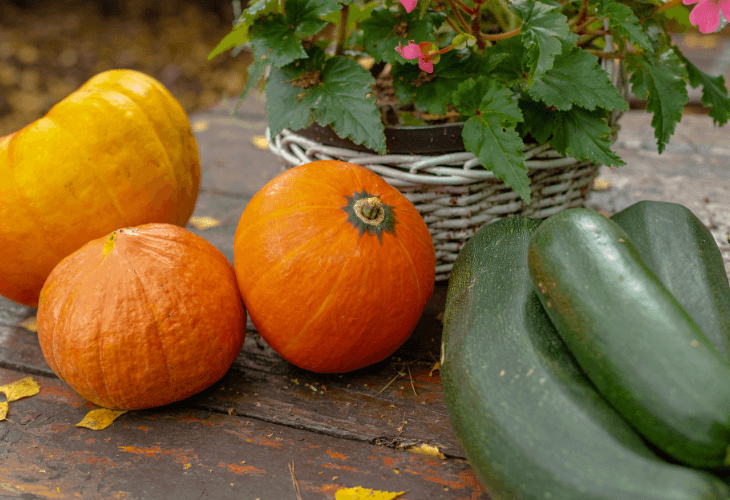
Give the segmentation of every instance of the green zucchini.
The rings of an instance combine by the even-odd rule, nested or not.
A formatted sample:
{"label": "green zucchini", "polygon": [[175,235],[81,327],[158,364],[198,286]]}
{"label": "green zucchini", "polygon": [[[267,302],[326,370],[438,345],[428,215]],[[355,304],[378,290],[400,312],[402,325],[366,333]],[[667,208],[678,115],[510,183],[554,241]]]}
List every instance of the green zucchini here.
{"label": "green zucchini", "polygon": [[689,209],[680,204],[654,201],[640,201],[615,214],[611,217],[628,235],[644,262],[689,314],[712,344],[722,353],[726,360],[730,360],[730,287],[721,252],[711,232]]}
{"label": "green zucchini", "polygon": [[451,275],[447,295],[442,342],[441,379],[447,408],[454,432],[473,469],[493,500],[727,500],[730,496],[727,485],[707,473],[669,463],[659,458],[627,423],[598,393],[582,372],[552,325],[532,288],[527,266],[528,243],[540,220],[516,216],[492,223],[476,233],[459,253]]}
{"label": "green zucchini", "polygon": [[674,459],[695,467],[718,468],[726,465],[730,440],[730,366],[684,309],[643,262],[628,236],[615,222],[592,210],[578,208],[563,211],[548,218],[533,235],[529,248],[528,263],[533,286],[557,330],[584,371],[603,396],[649,441]]}

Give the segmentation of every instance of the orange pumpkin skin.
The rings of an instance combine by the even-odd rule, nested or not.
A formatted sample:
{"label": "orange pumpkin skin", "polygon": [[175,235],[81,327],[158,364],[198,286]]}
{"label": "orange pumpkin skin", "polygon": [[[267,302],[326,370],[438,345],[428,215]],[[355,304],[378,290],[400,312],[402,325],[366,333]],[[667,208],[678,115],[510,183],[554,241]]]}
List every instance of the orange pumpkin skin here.
{"label": "orange pumpkin skin", "polygon": [[114,231],[109,236],[91,241],[61,261],[50,274],[41,292],[37,318],[38,338],[45,358],[52,370],[83,397],[99,406],[115,409],[141,409],[159,406],[182,400],[203,390],[219,380],[229,368],[242,348],[245,334],[246,314],[238,289],[233,267],[220,251],[201,237],[175,225],[154,223]]}
{"label": "orange pumpkin skin", "polygon": [[[435,276],[435,254],[432,239],[425,223],[410,201],[376,174],[361,166],[339,161],[317,161],[290,169],[272,180],[251,199],[241,216],[234,239],[234,267],[247,312],[263,339],[285,359],[301,368],[320,373],[338,373],[358,369],[385,359],[404,343],[412,332],[433,292]],[[391,228],[379,231],[365,228],[363,234],[343,207],[352,205],[353,199],[377,197],[396,219]]]}
{"label": "orange pumpkin skin", "polygon": [[184,110],[171,94],[154,78],[132,70],[111,70],[97,75],[52,108],[45,117],[12,134],[0,139],[0,285],[0,295],[36,308],[41,287],[54,266],[62,259],[89,241],[119,228],[154,222],[162,222],[185,226],[194,208],[200,184],[200,167],[197,145]]}

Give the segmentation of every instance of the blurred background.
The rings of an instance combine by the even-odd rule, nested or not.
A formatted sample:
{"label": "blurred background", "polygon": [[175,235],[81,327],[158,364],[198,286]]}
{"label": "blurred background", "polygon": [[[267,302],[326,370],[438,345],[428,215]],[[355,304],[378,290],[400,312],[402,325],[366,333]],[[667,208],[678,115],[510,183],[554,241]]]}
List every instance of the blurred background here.
{"label": "blurred background", "polygon": [[[237,99],[244,86],[245,69],[251,61],[250,53],[244,50],[233,58],[230,50],[208,62],[207,55],[231,29],[234,18],[231,0],[0,0],[0,137],[16,131],[42,116],[53,106],[95,74],[111,68],[131,68],[147,73],[162,82],[180,102],[188,114],[208,108],[225,98]],[[730,25],[719,34],[701,35],[694,29],[684,32],[678,23],[676,41],[690,60],[712,75],[724,74],[730,81]],[[691,101],[686,112],[705,112],[699,104],[699,91],[690,91]],[[634,100],[632,107],[641,108],[644,104]],[[244,9],[246,0],[240,0]]]}
{"label": "blurred background", "polygon": [[208,108],[225,97],[237,98],[244,86],[244,69],[252,60],[245,50],[232,58],[229,51],[208,62],[207,55],[231,29],[234,17],[231,0],[0,0],[0,137],[16,131],[42,116],[53,106],[95,74],[113,68],[132,68],[153,76],[163,83],[180,102],[188,113]]}

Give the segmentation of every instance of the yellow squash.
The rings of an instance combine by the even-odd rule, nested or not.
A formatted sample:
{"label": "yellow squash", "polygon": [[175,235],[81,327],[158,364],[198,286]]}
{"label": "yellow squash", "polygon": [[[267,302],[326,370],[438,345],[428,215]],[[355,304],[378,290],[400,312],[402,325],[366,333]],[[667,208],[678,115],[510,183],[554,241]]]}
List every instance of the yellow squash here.
{"label": "yellow squash", "polygon": [[174,97],[154,78],[133,70],[110,70],[97,75],[52,108],[45,116],[13,134],[0,138],[0,295],[29,306],[37,307],[40,291],[46,278],[57,263],[89,241],[120,228],[156,222],[185,226],[193,211],[200,185],[200,166],[197,146],[186,113]]}

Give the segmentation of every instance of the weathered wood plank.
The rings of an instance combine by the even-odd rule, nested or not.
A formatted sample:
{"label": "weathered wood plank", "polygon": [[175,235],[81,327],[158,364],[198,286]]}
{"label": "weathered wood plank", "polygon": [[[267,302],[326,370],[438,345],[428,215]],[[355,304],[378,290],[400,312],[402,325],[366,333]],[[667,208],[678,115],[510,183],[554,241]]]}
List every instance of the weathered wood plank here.
{"label": "weathered wood plank", "polygon": [[[402,448],[423,443],[438,447],[441,452],[450,457],[465,458],[450,426],[440,385],[439,371],[431,371],[439,355],[441,324],[438,318],[444,306],[446,287],[440,286],[436,290],[412,336],[390,359],[367,368],[342,375],[317,374],[297,368],[284,360],[266,344],[255,331],[248,331],[244,346],[235,363],[223,379],[189,404],[197,408],[221,412],[233,412],[237,415],[339,437],[392,447]],[[0,318],[5,318],[0,327],[0,366],[26,373],[54,376],[44,359],[35,333],[17,325],[35,314],[35,309],[20,307],[0,298]]]}
{"label": "weathered wood plank", "polygon": [[[103,431],[93,431],[75,426],[92,406],[61,381],[51,377],[33,376],[42,388],[38,395],[10,403],[9,421],[0,422],[0,495],[4,498],[82,498],[91,500],[113,498],[155,500],[159,499],[296,498],[289,465],[294,464],[295,477],[304,498],[334,498],[338,488],[359,486],[382,491],[409,491],[402,499],[488,499],[464,460],[442,460],[423,455],[266,423],[259,420],[191,407],[195,405],[194,398],[183,403],[149,410],[128,412]],[[0,385],[25,377],[24,373],[0,369]]]}

